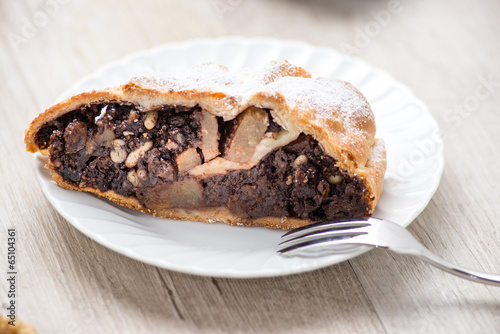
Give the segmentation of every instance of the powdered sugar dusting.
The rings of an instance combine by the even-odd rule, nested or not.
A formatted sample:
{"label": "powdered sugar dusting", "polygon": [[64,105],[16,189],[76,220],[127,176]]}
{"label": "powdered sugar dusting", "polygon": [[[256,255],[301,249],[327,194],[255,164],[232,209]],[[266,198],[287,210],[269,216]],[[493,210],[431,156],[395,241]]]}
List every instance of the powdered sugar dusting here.
{"label": "powdered sugar dusting", "polygon": [[370,153],[369,160],[373,162],[376,161],[385,160],[386,158],[386,152],[385,145],[384,141],[379,139],[376,142],[372,147]]}
{"label": "powdered sugar dusting", "polygon": [[283,96],[289,108],[299,110],[304,109],[315,110],[315,118],[310,121],[321,123],[334,117],[338,120],[341,125],[343,132],[355,132],[364,128],[362,123],[374,119],[367,102],[354,87],[344,82],[325,78],[309,78],[309,73],[302,69],[286,62],[270,62],[260,67],[243,69],[238,71],[230,71],[224,66],[213,63],[202,64],[187,70],[182,71],[171,77],[137,78],[132,81],[142,86],[158,90],[181,91],[215,92],[224,94],[226,98],[221,99],[222,108],[228,109],[235,108],[234,102],[244,106],[255,93],[264,93],[269,97]]}
{"label": "powdered sugar dusting", "polygon": [[359,94],[354,88],[345,82],[323,78],[317,78],[313,79],[289,77],[284,77],[268,87],[268,89],[275,90],[284,96],[289,107],[299,109],[304,108],[316,110],[316,115],[317,119],[325,119],[331,118],[334,111],[342,122],[345,131],[353,131],[358,128],[359,122],[363,122],[372,117],[368,104]]}
{"label": "powdered sugar dusting", "polygon": [[260,91],[263,91],[265,86],[277,80],[281,80],[284,75],[291,76],[302,76],[309,74],[304,70],[294,66],[286,62],[271,62],[257,68],[248,68],[237,71],[230,71],[225,67],[219,64],[211,63],[202,64],[186,70],[181,71],[169,77],[141,77],[132,79],[133,82],[147,88],[175,91],[191,90],[223,93],[224,94],[243,104],[250,99],[251,96]]}

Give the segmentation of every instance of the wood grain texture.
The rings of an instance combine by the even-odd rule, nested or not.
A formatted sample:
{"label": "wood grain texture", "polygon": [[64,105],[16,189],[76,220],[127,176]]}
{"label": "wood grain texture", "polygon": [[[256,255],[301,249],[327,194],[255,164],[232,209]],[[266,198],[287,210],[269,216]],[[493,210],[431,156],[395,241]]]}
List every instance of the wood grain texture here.
{"label": "wood grain texture", "polygon": [[[500,160],[500,38],[500,2],[493,0],[401,1],[395,12],[388,15],[390,1],[255,0],[227,1],[138,1],[2,0],[0,4],[0,151],[2,158],[0,162],[0,297],[4,315],[6,304],[6,233],[8,228],[16,227],[18,248],[18,316],[38,329],[39,333],[412,333],[500,333],[500,289],[476,284],[453,277],[410,257],[397,255],[381,250],[372,251],[350,261],[309,273],[275,278],[240,280],[199,277],[164,270],[135,261],[113,252],[92,241],[73,228],[50,206],[37,183],[32,156],[24,152],[23,133],[31,119],[53,103],[58,95],[82,76],[94,71],[107,62],[155,45],[198,37],[215,37],[224,35],[263,36],[302,40],[313,44],[339,49],[345,43],[358,47],[357,56],[389,72],[426,102],[441,127],[445,145],[446,166],[440,187],[427,208],[409,227],[410,231],[430,249],[450,261],[481,270],[500,273],[500,169],[497,165]],[[363,43],[356,44],[358,31],[378,20],[384,27]],[[492,83],[477,104],[471,104],[478,90],[485,92],[484,80]],[[40,27],[30,31],[25,27],[39,19]]]}

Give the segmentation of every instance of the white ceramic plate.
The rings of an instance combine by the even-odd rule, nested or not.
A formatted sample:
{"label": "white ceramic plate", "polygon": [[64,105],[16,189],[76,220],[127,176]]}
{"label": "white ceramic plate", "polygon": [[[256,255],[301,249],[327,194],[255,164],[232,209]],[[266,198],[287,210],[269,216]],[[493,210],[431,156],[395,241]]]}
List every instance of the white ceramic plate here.
{"label": "white ceramic plate", "polygon": [[[61,99],[81,92],[120,84],[137,75],[160,75],[208,61],[215,61],[234,69],[256,65],[272,60],[285,60],[308,69],[313,75],[342,79],[353,83],[368,99],[376,116],[377,128],[377,137],[384,138],[388,154],[388,168],[385,181],[385,189],[374,216],[391,220],[406,227],[425,208],[438,186],[444,165],[442,147],[437,124],[424,104],[414,96],[410,90],[387,74],[359,60],[347,58],[332,49],[314,47],[301,42],[261,38],[226,37],[218,39],[200,39],[174,44],[163,45],[150,50],[133,54],[120,61],[108,64],[95,73],[84,78],[63,95]],[[276,254],[277,245],[283,232],[259,227],[248,228],[196,222],[161,219],[123,208],[89,194],[64,190],[56,186],[44,166],[44,158],[37,155],[37,170],[44,193],[56,209],[76,228],[97,242],[131,258],[160,267],[182,272],[208,276],[241,278],[275,276],[303,272],[331,265],[355,257],[369,249],[365,247],[358,247],[346,254],[313,258],[285,258]]]}

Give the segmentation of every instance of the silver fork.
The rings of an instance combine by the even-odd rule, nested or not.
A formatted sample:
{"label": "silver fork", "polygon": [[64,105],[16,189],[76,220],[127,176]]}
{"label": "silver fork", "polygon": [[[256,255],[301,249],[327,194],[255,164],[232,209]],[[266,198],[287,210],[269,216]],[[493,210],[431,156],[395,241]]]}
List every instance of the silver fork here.
{"label": "silver fork", "polygon": [[470,270],[448,262],[442,259],[427,249],[411,235],[409,231],[397,224],[389,221],[375,218],[370,218],[366,220],[362,218],[353,218],[355,219],[332,222],[320,222],[289,231],[282,236],[283,241],[278,245],[278,253],[285,256],[317,256],[327,254],[337,254],[353,251],[353,245],[364,245],[385,248],[398,253],[416,256],[449,273],[473,281],[491,285],[500,286],[500,275]]}

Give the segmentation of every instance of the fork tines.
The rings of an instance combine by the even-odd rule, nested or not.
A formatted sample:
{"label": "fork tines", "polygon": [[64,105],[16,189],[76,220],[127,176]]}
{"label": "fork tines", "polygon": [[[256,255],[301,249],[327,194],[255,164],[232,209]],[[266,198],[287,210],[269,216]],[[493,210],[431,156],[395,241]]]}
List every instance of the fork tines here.
{"label": "fork tines", "polygon": [[278,253],[285,254],[289,252],[293,254],[293,251],[298,249],[305,250],[308,248],[314,248],[314,245],[319,243],[324,244],[337,242],[343,239],[350,238],[364,234],[367,234],[366,227],[370,226],[370,223],[363,218],[351,218],[350,220],[332,221],[319,222],[298,228],[285,233],[282,237],[282,241],[278,247]]}

